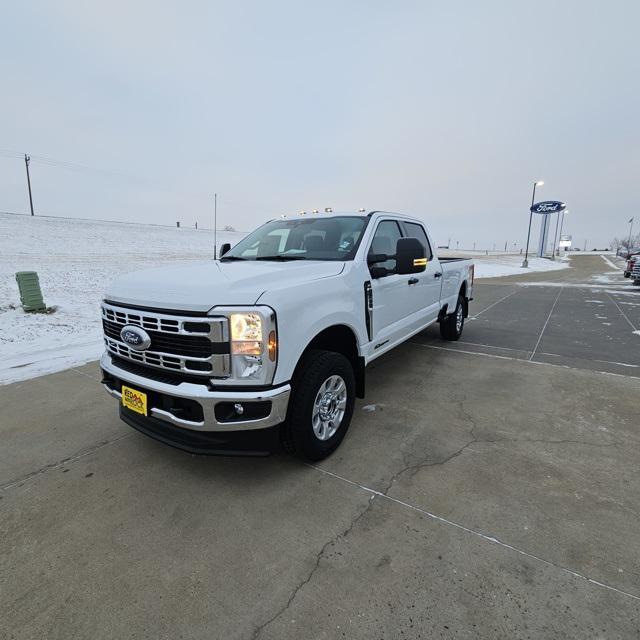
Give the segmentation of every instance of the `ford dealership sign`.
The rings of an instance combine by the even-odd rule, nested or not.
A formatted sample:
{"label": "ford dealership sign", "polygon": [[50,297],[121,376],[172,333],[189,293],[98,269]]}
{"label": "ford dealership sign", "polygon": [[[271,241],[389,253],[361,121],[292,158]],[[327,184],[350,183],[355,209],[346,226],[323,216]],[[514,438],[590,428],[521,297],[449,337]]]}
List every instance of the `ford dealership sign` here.
{"label": "ford dealership sign", "polygon": [[543,202],[535,203],[530,209],[532,213],[543,214],[549,214],[563,212],[566,208],[566,204],[562,202],[556,201],[545,201]]}

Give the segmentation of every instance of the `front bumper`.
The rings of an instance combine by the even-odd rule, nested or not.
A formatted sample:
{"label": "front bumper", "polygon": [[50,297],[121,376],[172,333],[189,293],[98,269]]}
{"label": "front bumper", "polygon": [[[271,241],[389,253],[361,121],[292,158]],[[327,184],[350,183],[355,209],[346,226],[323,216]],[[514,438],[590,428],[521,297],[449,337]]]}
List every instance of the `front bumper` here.
{"label": "front bumper", "polygon": [[[105,375],[103,385],[110,395],[120,400],[122,382],[149,394],[149,418],[181,428],[199,432],[233,432],[264,429],[278,425],[285,420],[291,388],[289,384],[270,389],[258,391],[212,391],[204,384],[185,382],[176,385],[160,382],[122,369],[114,362],[108,353],[103,353],[100,364]],[[260,417],[245,419],[240,415],[222,418],[220,408],[236,404],[241,404],[248,416],[257,415]],[[196,406],[196,411],[190,411],[188,418],[179,416],[183,411],[178,407],[187,403],[192,407]],[[133,413],[127,410],[125,415]]]}

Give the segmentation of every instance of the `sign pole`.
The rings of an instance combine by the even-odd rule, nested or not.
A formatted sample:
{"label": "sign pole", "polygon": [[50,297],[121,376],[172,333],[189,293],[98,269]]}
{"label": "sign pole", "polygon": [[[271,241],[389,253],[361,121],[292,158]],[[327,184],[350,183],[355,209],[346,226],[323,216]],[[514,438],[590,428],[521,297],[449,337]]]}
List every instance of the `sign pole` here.
{"label": "sign pole", "polygon": [[551,259],[555,261],[556,249],[556,245],[558,237],[558,231],[560,216],[560,212],[558,212],[557,216],[555,233],[554,238],[553,249]]}
{"label": "sign pole", "polygon": [[545,184],[541,181],[534,181],[533,187],[532,200],[530,210],[530,216],[528,230],[527,241],[526,246],[525,257],[522,264],[522,268],[528,268],[528,253],[533,212],[533,208],[535,200],[536,187],[539,185]]}
{"label": "sign pole", "polygon": [[[564,219],[565,211],[562,211],[562,215],[560,227],[560,231],[559,242],[563,241],[562,240],[562,234]],[[558,257],[560,254],[560,247],[558,244]]]}

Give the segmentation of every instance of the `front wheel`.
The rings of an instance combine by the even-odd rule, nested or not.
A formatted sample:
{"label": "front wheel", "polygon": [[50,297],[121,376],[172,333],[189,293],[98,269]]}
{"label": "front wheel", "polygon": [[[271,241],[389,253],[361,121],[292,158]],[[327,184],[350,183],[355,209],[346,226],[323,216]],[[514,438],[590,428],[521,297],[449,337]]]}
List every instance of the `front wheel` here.
{"label": "front wheel", "polygon": [[456,307],[453,313],[445,316],[440,322],[440,333],[442,338],[449,341],[456,341],[461,337],[464,325],[464,317],[465,299],[459,294]]}
{"label": "front wheel", "polygon": [[318,461],[328,456],[339,446],[349,427],[353,412],[355,400],[355,379],[353,369],[348,359],[341,354],[328,351],[314,350],[305,355],[292,381],[293,392],[288,411],[287,419],[281,428],[281,438],[284,449],[288,452],[307,460]]}

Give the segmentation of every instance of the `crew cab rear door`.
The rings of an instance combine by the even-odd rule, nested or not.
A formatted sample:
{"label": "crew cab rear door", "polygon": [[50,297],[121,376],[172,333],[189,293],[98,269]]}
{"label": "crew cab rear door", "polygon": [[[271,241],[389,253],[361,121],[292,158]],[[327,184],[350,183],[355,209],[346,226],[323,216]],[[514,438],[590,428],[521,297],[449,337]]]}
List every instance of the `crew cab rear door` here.
{"label": "crew cab rear door", "polygon": [[410,286],[411,292],[409,304],[411,313],[420,312],[425,323],[431,323],[437,319],[441,307],[440,300],[442,281],[442,269],[438,259],[432,250],[431,244],[423,226],[417,222],[401,221],[405,237],[417,238],[424,245],[427,264],[424,272],[417,274],[410,280],[414,281]]}

